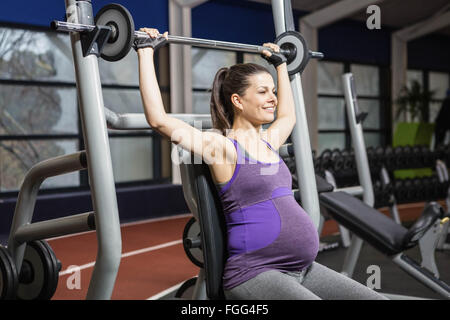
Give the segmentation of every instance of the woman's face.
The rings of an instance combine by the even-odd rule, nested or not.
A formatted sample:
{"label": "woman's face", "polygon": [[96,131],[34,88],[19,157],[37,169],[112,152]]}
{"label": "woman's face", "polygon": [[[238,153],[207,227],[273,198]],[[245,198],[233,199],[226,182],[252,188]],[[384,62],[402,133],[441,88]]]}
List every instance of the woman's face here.
{"label": "woman's face", "polygon": [[260,124],[273,122],[277,104],[277,98],[275,94],[275,87],[273,79],[270,73],[262,72],[249,77],[250,86],[246,90],[242,96],[238,96],[241,108],[242,115],[253,123]]}

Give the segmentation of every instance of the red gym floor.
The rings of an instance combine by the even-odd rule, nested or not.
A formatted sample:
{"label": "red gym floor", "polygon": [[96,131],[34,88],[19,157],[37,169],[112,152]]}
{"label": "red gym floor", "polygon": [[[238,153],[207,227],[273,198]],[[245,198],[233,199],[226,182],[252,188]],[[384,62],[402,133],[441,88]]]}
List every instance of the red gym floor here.
{"label": "red gym floor", "polygon": [[[181,239],[184,227],[192,215],[181,215],[174,217],[151,220],[142,222],[123,225],[121,229],[122,237],[122,257],[117,278],[111,299],[118,299],[122,300],[131,299],[144,300],[152,297],[198,274],[198,268],[189,260],[184,252]],[[53,299],[58,300],[85,299],[97,252],[97,241],[95,231],[48,240],[56,255],[62,264],[59,280],[58,287]],[[80,266],[80,289],[74,288],[76,281],[73,277],[74,273],[67,270],[72,265]]]}

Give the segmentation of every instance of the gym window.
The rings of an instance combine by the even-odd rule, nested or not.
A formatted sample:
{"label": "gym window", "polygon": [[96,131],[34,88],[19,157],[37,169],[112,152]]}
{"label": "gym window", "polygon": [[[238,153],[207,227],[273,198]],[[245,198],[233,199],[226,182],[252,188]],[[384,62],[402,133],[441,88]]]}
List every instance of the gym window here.
{"label": "gym window", "polygon": [[[48,158],[76,152],[85,149],[79,116],[74,68],[69,35],[50,31],[46,28],[22,25],[2,24],[0,30],[0,193],[17,192],[28,170],[35,164]],[[121,183],[149,182],[161,176],[159,155],[161,154],[158,134],[147,131],[124,132],[110,131],[109,135],[115,182]],[[143,112],[139,90],[138,63],[135,52],[131,51],[129,55],[119,62],[111,63],[99,58],[99,67],[105,106],[116,112]],[[42,184],[42,189],[61,188],[82,188],[88,186],[87,171],[82,171],[48,179]]]}
{"label": "gym window", "polygon": [[324,149],[347,149],[351,147],[351,136],[348,124],[345,106],[345,98],[342,85],[342,75],[347,72],[352,72],[355,78],[356,90],[358,97],[358,103],[361,110],[369,113],[363,124],[365,142],[367,147],[383,145],[387,136],[385,129],[385,116],[386,105],[390,98],[384,93],[385,89],[380,85],[382,72],[381,67],[374,65],[359,64],[353,63],[333,61],[319,61],[318,67],[318,156]]}
{"label": "gym window", "polygon": [[202,114],[210,114],[210,99],[211,91],[210,93],[216,71],[223,67],[229,67],[237,63],[237,55],[235,52],[211,49],[207,49],[192,47],[191,53],[192,57],[192,72],[193,104],[193,113]]}
{"label": "gym window", "polygon": [[419,82],[423,89],[427,90],[434,91],[433,99],[430,101],[429,110],[429,121],[434,122],[442,105],[443,100],[445,99],[447,90],[450,89],[450,74],[445,72],[439,72],[427,70],[408,70],[407,75],[407,84],[409,88],[412,81],[415,80]]}

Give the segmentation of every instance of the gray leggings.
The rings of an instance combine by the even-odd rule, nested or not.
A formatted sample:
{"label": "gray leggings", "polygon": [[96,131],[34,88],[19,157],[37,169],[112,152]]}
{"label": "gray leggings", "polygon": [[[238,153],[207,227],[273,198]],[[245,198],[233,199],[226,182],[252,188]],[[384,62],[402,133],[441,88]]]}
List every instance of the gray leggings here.
{"label": "gray leggings", "polygon": [[322,299],[331,300],[388,300],[384,296],[365,286],[356,281],[345,276],[314,261],[311,266],[302,272],[283,273],[275,270],[266,271],[247,281],[229,290],[225,290],[225,297],[230,300],[318,300]]}

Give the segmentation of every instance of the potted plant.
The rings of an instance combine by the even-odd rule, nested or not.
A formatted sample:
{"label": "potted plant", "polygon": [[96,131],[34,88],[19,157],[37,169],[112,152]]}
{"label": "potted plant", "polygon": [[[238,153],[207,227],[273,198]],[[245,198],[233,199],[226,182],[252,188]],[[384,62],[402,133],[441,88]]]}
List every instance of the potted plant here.
{"label": "potted plant", "polygon": [[[393,146],[422,145],[430,146],[434,130],[434,124],[429,123],[429,105],[435,92],[433,91],[425,90],[417,80],[412,80],[410,87],[403,87],[398,98],[395,102],[397,108],[395,117],[397,121],[403,118],[407,121],[397,123],[393,138]],[[419,176],[426,176],[431,174],[431,169],[402,170],[398,170],[394,173],[396,178],[413,178]]]}
{"label": "potted plant", "polygon": [[429,104],[432,99],[435,92],[434,91],[424,90],[421,85],[417,80],[412,80],[410,88],[404,86],[401,91],[400,95],[396,101],[397,108],[396,113],[396,121],[404,114],[412,120],[408,122],[416,122],[414,121],[429,123]]}

